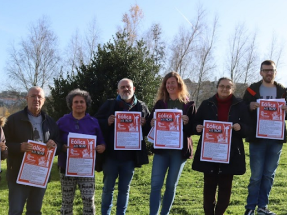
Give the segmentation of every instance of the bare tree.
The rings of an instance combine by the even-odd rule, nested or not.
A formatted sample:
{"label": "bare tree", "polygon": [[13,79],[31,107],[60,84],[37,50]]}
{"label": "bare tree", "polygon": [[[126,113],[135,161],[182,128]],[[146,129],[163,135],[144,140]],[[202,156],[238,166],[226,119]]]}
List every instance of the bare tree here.
{"label": "bare tree", "polygon": [[192,71],[192,76],[195,77],[197,83],[196,88],[193,92],[192,98],[193,96],[195,99],[196,104],[198,104],[204,99],[202,98],[206,98],[206,93],[208,94],[207,96],[209,96],[210,92],[206,92],[204,91],[203,87],[203,81],[210,79],[211,71],[215,69],[217,67],[216,66],[213,55],[214,45],[216,39],[216,35],[218,26],[218,19],[219,18],[215,17],[213,23],[212,28],[205,31],[203,36],[198,45],[199,49],[196,51],[194,56],[195,62],[195,68],[193,72]]}
{"label": "bare tree", "polygon": [[140,25],[141,22],[144,16],[144,14],[141,8],[136,4],[130,8],[129,13],[125,13],[123,16],[122,21],[124,24],[124,28],[121,30],[119,31],[125,31],[129,34],[129,38],[130,44],[133,44],[135,40],[136,40],[138,36],[138,32]]}
{"label": "bare tree", "polygon": [[205,15],[205,11],[201,8],[199,8],[197,12],[197,15],[194,20],[190,21],[188,21],[190,25],[190,27],[189,28],[185,28],[181,27],[178,34],[175,36],[172,42],[170,49],[171,54],[169,60],[169,68],[173,70],[178,72],[182,77],[186,76],[188,70],[191,70],[190,66],[191,58],[192,55],[195,50],[197,50],[197,41],[201,32],[203,25],[202,26],[202,21]]}
{"label": "bare tree", "polygon": [[92,58],[93,58],[95,51],[96,53],[99,37],[99,31],[97,27],[96,19],[94,18],[88,25],[87,29],[84,34],[85,36],[83,37],[78,30],[73,34],[67,47],[65,50],[65,53],[64,70],[74,76],[77,72],[77,68],[79,68],[82,64],[86,65],[90,63]]}
{"label": "bare tree", "polygon": [[228,71],[232,80],[237,83],[242,77],[241,68],[241,63],[245,53],[246,46],[248,39],[247,30],[244,24],[238,24],[235,28],[234,34],[230,36],[229,41],[229,52],[227,56],[227,63]]}
{"label": "bare tree", "polygon": [[146,33],[144,37],[144,39],[146,43],[149,50],[150,54],[154,60],[156,65],[160,66],[160,67],[162,70],[165,62],[165,54],[166,48],[165,43],[162,39],[162,30],[160,24],[153,24],[149,30]]}
{"label": "bare tree", "polygon": [[16,84],[19,88],[28,90],[32,86],[39,86],[45,88],[50,84],[52,80],[58,73],[58,65],[60,58],[58,52],[57,37],[51,29],[47,18],[43,17],[29,27],[29,33],[26,38],[21,40],[19,47],[12,44],[11,49],[9,53],[9,58],[6,63],[6,70],[13,83],[15,87]]}
{"label": "bare tree", "polygon": [[76,69],[82,64],[84,60],[83,45],[81,37],[79,34],[79,33],[78,29],[72,36],[68,45],[65,51],[65,54],[66,58],[64,62],[64,70],[65,70],[73,75],[75,75]]}
{"label": "bare tree", "polygon": [[94,56],[94,54],[97,50],[97,47],[99,43],[100,33],[100,31],[98,27],[96,18],[93,18],[93,19],[88,25],[87,31],[85,33],[85,39],[84,50],[85,48],[84,55],[84,62],[85,64],[89,64],[91,60]]}
{"label": "bare tree", "polygon": [[243,84],[245,84],[245,85],[251,82],[256,78],[256,74],[259,57],[257,49],[257,47],[256,40],[257,36],[255,32],[253,35],[248,41],[246,48],[245,54],[242,61],[243,65],[242,67],[243,71],[242,73],[243,75]]}
{"label": "bare tree", "polygon": [[267,55],[267,59],[273,60],[276,64],[277,68],[280,67],[281,63],[281,59],[283,54],[284,48],[283,42],[279,42],[278,39],[275,34],[273,34],[272,39],[269,50],[269,53]]}

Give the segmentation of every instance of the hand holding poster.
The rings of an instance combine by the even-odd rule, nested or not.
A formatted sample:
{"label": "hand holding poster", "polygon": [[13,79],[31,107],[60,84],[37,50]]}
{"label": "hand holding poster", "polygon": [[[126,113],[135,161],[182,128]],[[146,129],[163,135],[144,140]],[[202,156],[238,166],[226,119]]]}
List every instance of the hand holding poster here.
{"label": "hand holding poster", "polygon": [[230,154],[231,142],[232,128],[232,124],[231,122],[227,122],[215,121],[204,120],[204,125],[202,136],[201,155],[200,160],[203,161],[211,162],[224,163],[229,163]]}
{"label": "hand holding poster", "polygon": [[68,138],[68,144],[69,148],[67,150],[67,154],[66,171],[65,175],[67,176],[80,177],[94,177],[95,161],[96,152],[95,154],[96,139],[97,137],[93,135],[88,135],[76,133],[69,133]]}
{"label": "hand holding poster", "polygon": [[260,99],[256,101],[259,103],[259,108],[257,108],[257,118],[256,137],[259,138],[277,139],[282,140],[284,139],[285,121],[285,111],[280,108],[287,103],[285,101],[284,99]]}
{"label": "hand holding poster", "polygon": [[52,148],[48,149],[46,145],[46,144],[30,140],[28,140],[28,143],[32,144],[32,151],[26,152],[24,154],[22,162],[17,179],[17,183],[36,187],[45,188],[47,184],[49,178],[52,165],[56,150],[56,148]]}
{"label": "hand holding poster", "polygon": [[154,148],[163,149],[182,149],[183,145],[183,124],[181,116],[182,116],[182,110],[174,109],[158,109],[156,110],[155,111],[155,126],[154,135]]}
{"label": "hand holding poster", "polygon": [[123,111],[116,111],[115,114],[115,124],[114,145],[114,150],[141,150],[142,131],[141,128],[141,112]]}

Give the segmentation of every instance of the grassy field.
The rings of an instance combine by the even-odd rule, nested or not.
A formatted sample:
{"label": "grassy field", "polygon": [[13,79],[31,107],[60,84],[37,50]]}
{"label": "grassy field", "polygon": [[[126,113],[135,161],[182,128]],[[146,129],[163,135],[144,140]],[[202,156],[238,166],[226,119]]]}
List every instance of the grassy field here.
{"label": "grassy field", "polygon": [[[188,160],[186,164],[178,185],[176,197],[170,214],[196,215],[200,215],[204,214],[202,206],[203,204],[203,174],[192,170],[191,168],[192,160]],[[135,172],[131,186],[129,204],[127,212],[127,215],[144,215],[149,213],[149,204],[150,182],[152,162],[153,157],[150,155],[150,164],[135,170]],[[279,166],[270,198],[269,209],[280,215],[287,215],[287,181],[287,165],[286,153],[284,150],[286,146],[284,146]],[[246,174],[242,176],[234,176],[233,187],[230,205],[225,214],[244,214],[247,194],[247,187],[250,175],[249,162],[248,143],[245,143],[247,170]],[[58,215],[61,205],[61,191],[59,179],[59,175],[57,171],[56,157],[52,171],[52,180],[49,184],[44,199],[42,211],[44,215]],[[2,166],[3,171],[2,176],[2,180],[0,184],[0,200],[1,206],[0,215],[8,214],[8,195],[7,184],[5,179],[6,163],[3,161]],[[95,196],[96,214],[100,214],[100,210],[102,187],[102,173],[96,173],[96,187]],[[79,191],[77,191],[75,200],[74,201],[74,215],[81,215],[82,205]],[[194,143],[197,145],[198,137],[194,137]],[[115,191],[114,206],[116,198],[117,191]],[[115,206],[113,208],[112,214],[115,214]]]}

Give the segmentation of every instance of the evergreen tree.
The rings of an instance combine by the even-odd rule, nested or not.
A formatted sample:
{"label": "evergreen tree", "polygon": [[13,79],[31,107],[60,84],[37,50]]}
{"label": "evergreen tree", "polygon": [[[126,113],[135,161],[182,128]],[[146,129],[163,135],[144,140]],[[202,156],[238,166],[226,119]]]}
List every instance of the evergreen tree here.
{"label": "evergreen tree", "polygon": [[48,100],[47,108],[50,115],[57,119],[69,111],[65,102],[65,98],[70,91],[76,88],[80,88],[89,92],[93,101],[91,108],[88,112],[92,115],[96,113],[99,107],[109,98],[114,98],[118,95],[116,93],[118,81],[124,78],[132,79],[136,88],[135,94],[137,98],[143,101],[151,108],[160,82],[160,78],[158,75],[159,67],[150,55],[145,43],[141,40],[134,43],[134,45],[130,45],[128,41],[128,35],[125,33],[117,33],[112,42],[110,41],[103,45],[99,45],[94,57],[89,65],[83,65],[78,69],[78,73],[76,75],[65,78],[62,76],[54,80],[54,87],[51,87],[51,96],[53,97]]}

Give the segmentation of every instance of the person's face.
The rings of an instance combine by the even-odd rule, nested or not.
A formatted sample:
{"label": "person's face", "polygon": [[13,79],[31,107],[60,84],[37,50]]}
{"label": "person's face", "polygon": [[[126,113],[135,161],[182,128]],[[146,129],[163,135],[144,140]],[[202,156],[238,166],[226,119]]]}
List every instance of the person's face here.
{"label": "person's face", "polygon": [[225,80],[221,80],[219,84],[217,89],[218,97],[222,99],[224,99],[231,95],[233,92],[233,85],[231,81],[224,79]]}
{"label": "person's face", "polygon": [[261,72],[260,70],[260,74],[262,77],[264,82],[268,83],[272,83],[274,81],[276,74],[276,66],[274,65],[262,65]]}
{"label": "person's face", "polygon": [[171,78],[167,79],[166,83],[166,87],[167,91],[169,94],[170,95],[177,95],[178,93],[178,83],[176,78],[174,77],[169,77]]}
{"label": "person's face", "polygon": [[132,99],[133,96],[135,91],[135,87],[133,85],[131,81],[127,80],[124,80],[120,81],[120,82],[118,86],[118,90],[117,91],[121,98],[122,99],[126,101]]}
{"label": "person's face", "polygon": [[84,98],[85,97],[79,96],[78,95],[74,97],[72,103],[72,111],[73,113],[78,115],[81,114],[85,114],[87,106],[86,107],[86,102]]}
{"label": "person's face", "polygon": [[29,111],[34,114],[38,114],[41,110],[43,105],[44,105],[45,99],[44,91],[40,88],[34,88],[36,89],[31,89],[28,94],[26,98],[27,102],[28,108]]}

